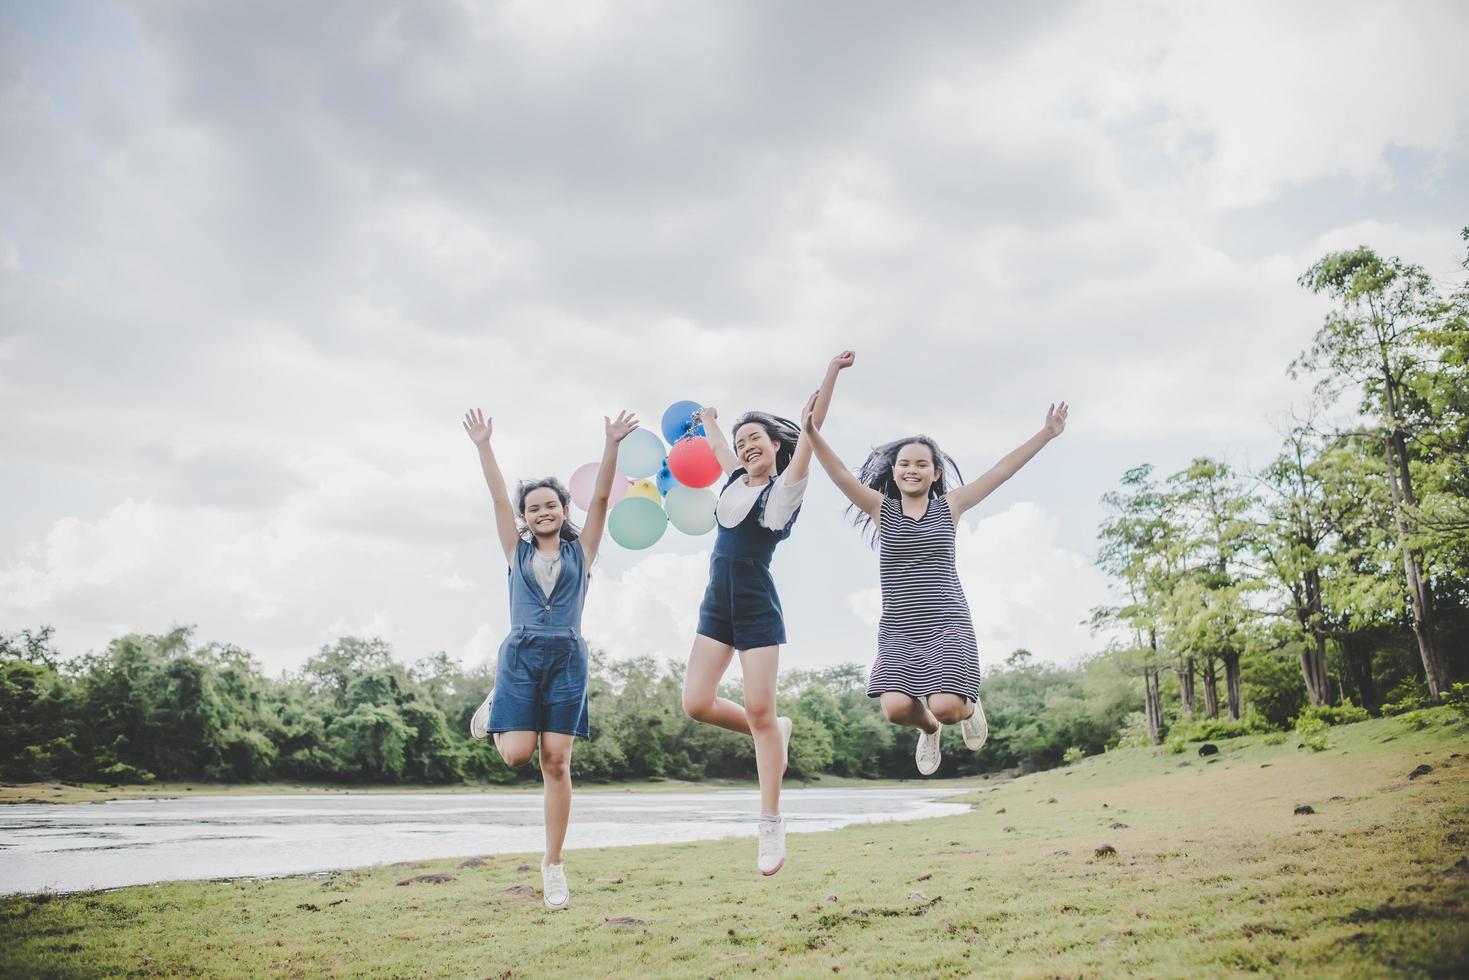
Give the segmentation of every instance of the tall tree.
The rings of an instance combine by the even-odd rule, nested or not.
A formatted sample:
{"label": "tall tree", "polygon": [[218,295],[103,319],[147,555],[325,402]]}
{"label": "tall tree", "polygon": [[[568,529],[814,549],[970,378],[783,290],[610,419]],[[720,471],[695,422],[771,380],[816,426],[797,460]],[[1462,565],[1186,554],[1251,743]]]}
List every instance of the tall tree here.
{"label": "tall tree", "polygon": [[1350,384],[1361,387],[1361,411],[1375,420],[1386,465],[1386,480],[1393,504],[1394,531],[1401,556],[1412,612],[1412,624],[1431,697],[1439,699],[1448,682],[1445,667],[1435,643],[1433,603],[1421,553],[1410,532],[1409,521],[1419,502],[1409,461],[1407,407],[1410,377],[1418,371],[1425,356],[1425,335],[1448,315],[1450,307],[1440,299],[1427,272],[1395,257],[1384,259],[1366,246],[1326,255],[1301,275],[1300,283],[1313,292],[1331,297],[1339,306],[1327,314],[1310,347],[1291,364],[1292,375],[1305,370],[1325,374],[1317,388],[1333,396]]}

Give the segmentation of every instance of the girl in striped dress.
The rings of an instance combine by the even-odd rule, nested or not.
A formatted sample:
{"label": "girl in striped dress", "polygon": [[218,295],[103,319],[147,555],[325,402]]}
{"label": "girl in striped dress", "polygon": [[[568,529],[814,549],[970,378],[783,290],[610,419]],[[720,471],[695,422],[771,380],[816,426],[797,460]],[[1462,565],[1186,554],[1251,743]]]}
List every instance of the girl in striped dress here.
{"label": "girl in striped dress", "polygon": [[1005,482],[1065,428],[1068,405],[1050,406],[1043,428],[980,477],[964,484],[958,468],[931,438],[921,435],[894,441],[874,450],[856,475],[847,469],[821,434],[815,417],[805,419],[805,433],[823,468],[851,502],[857,525],[867,525],[879,550],[882,606],[877,657],[869,676],[868,696],[879,698],[884,715],[895,724],[920,730],[915,757],[919,772],[929,776],[939,768],[941,732],[944,724],[959,724],[967,747],[979,751],[988,735],[979,697],[978,645],[955,563],[956,526],[961,516]]}

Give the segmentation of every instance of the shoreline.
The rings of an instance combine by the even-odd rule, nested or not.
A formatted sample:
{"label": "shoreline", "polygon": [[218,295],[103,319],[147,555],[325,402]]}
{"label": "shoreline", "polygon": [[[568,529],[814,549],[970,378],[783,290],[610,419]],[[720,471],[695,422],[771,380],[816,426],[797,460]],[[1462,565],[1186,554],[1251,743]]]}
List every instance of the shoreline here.
{"label": "shoreline", "polygon": [[[510,784],[354,785],[311,783],[166,783],[135,785],[60,782],[14,783],[0,784],[0,807],[16,805],[61,805],[90,804],[126,800],[164,800],[203,796],[276,796],[289,795],[476,794],[502,792],[542,792],[539,781],[529,780]],[[979,789],[1017,778],[1019,774],[1011,770],[982,776],[937,780],[916,776],[910,779],[865,779],[831,776],[808,780],[786,779],[782,789],[919,788],[929,787],[965,790]],[[704,792],[758,789],[757,780],[720,779],[692,781],[670,780],[643,780],[613,783],[575,783],[575,793],[655,792]]]}

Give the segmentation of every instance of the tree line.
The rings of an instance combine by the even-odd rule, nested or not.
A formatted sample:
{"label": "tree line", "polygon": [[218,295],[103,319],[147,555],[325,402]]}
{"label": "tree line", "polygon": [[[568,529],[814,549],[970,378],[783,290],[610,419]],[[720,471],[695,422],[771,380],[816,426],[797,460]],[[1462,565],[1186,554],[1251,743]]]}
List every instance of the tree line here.
{"label": "tree line", "polygon": [[[1325,255],[1300,278],[1301,286],[1332,299],[1332,311],[1289,371],[1316,380],[1314,402],[1281,428],[1280,453],[1256,472],[1240,472],[1222,459],[1198,458],[1170,475],[1135,465],[1106,497],[1097,562],[1112,577],[1124,601],[1093,611],[1096,627],[1124,640],[1070,668],[1042,664],[1020,649],[985,677],[982,693],[992,735],[982,753],[970,753],[948,732],[941,775],[1042,768],[1121,745],[1173,743],[1425,706],[1452,696],[1461,702],[1469,639],[1469,280],[1446,291],[1420,267],[1363,248]],[[64,658],[46,627],[0,636],[0,779],[295,781],[392,784],[509,782],[535,776],[509,771],[487,745],[467,738],[467,721],[493,680],[493,663],[468,669],[441,652],[405,665],[381,640],[345,636],[279,679],[266,676],[249,652],[225,643],[196,644],[191,629],[118,637],[99,653]],[[691,720],[681,710],[682,666],[592,653],[591,738],[579,741],[571,766],[577,777],[590,780],[753,778],[752,742]],[[900,777],[913,775],[914,731],[892,727],[865,693],[865,668],[852,663],[824,670],[783,672],[778,697],[792,719],[791,772],[798,776]]]}
{"label": "tree line", "polygon": [[[1325,255],[1301,276],[1299,284],[1334,304],[1312,341],[1287,370],[1316,380],[1312,405],[1282,426],[1279,454],[1256,472],[1240,472],[1220,459],[1200,458],[1162,478],[1148,465],[1133,467],[1104,499],[1110,511],[1100,530],[1099,563],[1119,585],[1126,601],[1095,612],[1096,622],[1120,627],[1143,689],[1150,741],[1161,742],[1166,732],[1164,701],[1176,697],[1183,714],[1221,717],[1220,683],[1229,720],[1241,723],[1248,704],[1278,715],[1281,698],[1317,709],[1347,701],[1367,712],[1444,700],[1454,677],[1464,677],[1469,640],[1469,279],[1446,293],[1424,269],[1363,247]],[[1287,663],[1298,683],[1284,684]]]}

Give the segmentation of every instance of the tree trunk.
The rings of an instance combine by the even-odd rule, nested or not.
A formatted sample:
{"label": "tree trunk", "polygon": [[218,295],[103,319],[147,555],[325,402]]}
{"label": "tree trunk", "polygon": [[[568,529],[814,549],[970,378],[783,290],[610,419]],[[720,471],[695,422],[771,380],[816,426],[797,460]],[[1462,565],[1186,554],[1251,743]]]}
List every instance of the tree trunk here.
{"label": "tree trunk", "polygon": [[1358,705],[1374,715],[1378,708],[1377,694],[1373,674],[1373,648],[1375,644],[1370,636],[1348,635],[1342,638],[1342,660],[1344,673],[1356,689]]}
{"label": "tree trunk", "polygon": [[1311,637],[1313,642],[1311,646],[1302,650],[1300,658],[1301,667],[1310,703],[1314,707],[1320,707],[1330,703],[1329,680],[1326,655],[1326,639],[1324,635],[1316,634]]}
{"label": "tree trunk", "polygon": [[1146,694],[1146,714],[1149,737],[1153,745],[1162,744],[1161,722],[1160,683],[1158,668],[1151,666],[1145,669],[1144,675]]}
{"label": "tree trunk", "polygon": [[1214,655],[1210,653],[1205,656],[1203,671],[1203,688],[1206,714],[1212,719],[1217,719],[1219,715],[1219,708],[1217,686],[1217,667]]}
{"label": "tree trunk", "polygon": [[1194,685],[1195,669],[1193,656],[1184,657],[1180,653],[1176,670],[1179,682],[1181,702],[1185,712],[1189,717],[1193,717],[1195,713],[1195,689]]}
{"label": "tree trunk", "polygon": [[1236,651],[1227,651],[1221,654],[1225,670],[1226,693],[1229,713],[1231,720],[1238,722],[1241,718],[1240,669],[1240,654]]}
{"label": "tree trunk", "polygon": [[[1393,427],[1384,445],[1396,537],[1402,554],[1412,613],[1412,627],[1419,649],[1430,694],[1434,700],[1440,700],[1447,687],[1447,673],[1433,642],[1430,596],[1423,576],[1421,558],[1410,546],[1403,514],[1405,502],[1409,505],[1415,503],[1407,462],[1405,440],[1396,426],[1393,401],[1390,388],[1388,392],[1389,424]],[[1402,487],[1399,486],[1399,464],[1401,468]]]}

